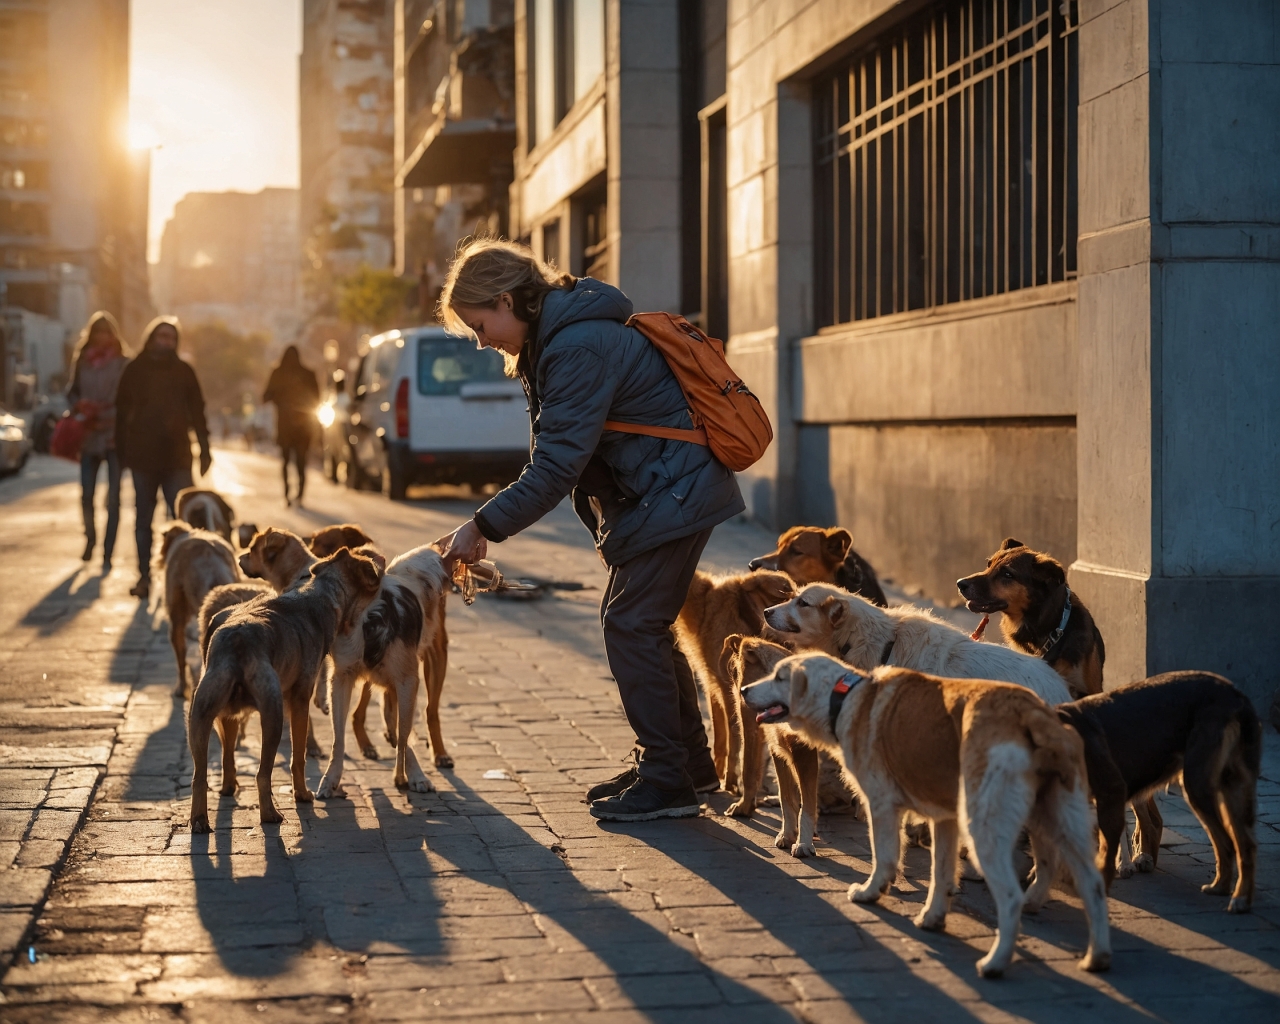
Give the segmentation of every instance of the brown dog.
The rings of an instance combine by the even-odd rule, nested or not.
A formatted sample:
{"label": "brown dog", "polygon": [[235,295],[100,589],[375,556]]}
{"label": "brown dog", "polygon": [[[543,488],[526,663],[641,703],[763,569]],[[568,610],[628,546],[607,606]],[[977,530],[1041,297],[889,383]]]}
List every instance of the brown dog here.
{"label": "brown dog", "polygon": [[315,531],[306,542],[311,551],[319,558],[327,557],[344,546],[352,550],[371,543],[372,539],[356,524],[347,523],[327,526]]}
{"label": "brown dog", "polygon": [[859,594],[877,606],[886,607],[887,602],[872,566],[852,546],[852,538],[849,532],[841,528],[801,527],[790,528],[780,536],[774,552],[752,560],[749,564],[751,570],[774,570],[784,572],[801,586],[817,582],[832,583],[850,592]]}
{"label": "brown dog", "polygon": [[[747,801],[743,784],[743,727],[740,700],[724,659],[726,639],[733,634],[757,635],[764,624],[763,612],[766,607],[789,599],[794,592],[790,579],[781,572],[759,572],[718,578],[699,571],[695,575],[675,625],[681,648],[701,682],[711,708],[713,724],[713,758],[724,789],[744,797],[729,807],[728,814],[748,817],[754,808],[754,795]],[[755,763],[745,769],[759,782],[758,744]]]}
{"label": "brown dog", "polygon": [[1002,612],[1001,630],[1010,646],[1042,658],[1062,676],[1075,699],[1103,691],[1104,641],[1089,611],[1067,585],[1064,567],[1049,555],[1031,549],[1011,537],[988,559],[985,571],[957,580],[957,587],[970,611],[986,615]]}
{"label": "brown dog", "polygon": [[203,488],[189,487],[179,491],[175,500],[175,510],[177,518],[185,521],[197,528],[216,533],[230,544],[234,519],[234,512],[226,501],[215,491]]}
{"label": "brown dog", "polygon": [[177,662],[178,680],[174,693],[186,697],[192,691],[187,661],[187,628],[211,590],[221,585],[233,583],[240,579],[233,550],[228,542],[216,534],[191,527],[187,522],[175,521],[163,533],[159,559],[165,571],[165,601],[171,645]]}
{"label": "brown dog", "polygon": [[327,654],[339,633],[352,630],[378,591],[380,576],[372,562],[343,550],[311,567],[308,583],[266,601],[252,601],[224,610],[214,617],[205,670],[193,696],[188,725],[188,739],[193,761],[191,832],[209,832],[207,767],[209,735],[216,722],[224,752],[223,793],[235,792],[235,777],[226,778],[227,751],[234,749],[244,711],[255,708],[261,717],[263,742],[257,779],[262,823],[282,821],[272,799],[271,775],[287,709],[291,736],[291,769],[295,801],[311,802],[314,798],[305,781],[305,738],[308,727],[308,705]]}

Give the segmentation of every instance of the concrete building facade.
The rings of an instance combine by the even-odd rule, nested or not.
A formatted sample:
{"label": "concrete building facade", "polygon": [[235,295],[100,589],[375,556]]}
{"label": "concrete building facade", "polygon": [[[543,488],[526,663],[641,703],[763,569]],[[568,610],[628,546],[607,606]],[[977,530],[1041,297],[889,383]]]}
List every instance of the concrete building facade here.
{"label": "concrete building facade", "polygon": [[125,0],[0,0],[0,289],[5,303],[61,323],[70,336],[96,307],[112,310],[130,339],[135,339],[152,314],[146,260],[149,153],[128,148],[129,3]]}
{"label": "concrete building facade", "polygon": [[261,333],[270,338],[275,349],[293,340],[300,327],[298,189],[267,188],[255,193],[190,193],[178,202],[162,236],[160,258],[154,269],[155,298],[160,308],[181,318],[188,325],[217,321],[240,333]]}
{"label": "concrete building facade", "polygon": [[[574,273],[589,272],[624,287],[639,308],[679,310],[728,338],[731,361],[770,409],[777,442],[741,480],[753,516],[779,528],[799,522],[845,525],[881,574],[937,600],[958,601],[953,581],[977,569],[1008,535],[1056,556],[1103,628],[1108,686],[1174,667],[1224,672],[1265,706],[1276,688],[1272,619],[1280,606],[1280,352],[1274,340],[1280,265],[1276,111],[1280,109],[1280,7],[1256,0],[1207,5],[1185,0],[1038,0],[1012,5],[991,0],[730,0],[725,4],[663,0],[524,0],[516,6],[517,137],[511,232]],[[604,64],[594,76],[578,74],[578,47],[599,6]]]}
{"label": "concrete building facade", "polygon": [[479,232],[496,235],[508,234],[508,196],[513,174],[512,154],[516,138],[515,111],[514,0],[395,0],[395,140],[396,268],[399,273],[421,277],[420,313],[428,317],[458,239]]}
{"label": "concrete building facade", "polygon": [[394,129],[393,92],[394,0],[303,0],[303,47],[300,59],[300,199],[299,216],[309,313],[321,312],[332,297],[333,281],[363,265],[389,270],[394,258],[393,159]]}
{"label": "concrete building facade", "polygon": [[1107,643],[1109,686],[1175,667],[1219,669],[1265,703],[1275,689],[1273,615],[1280,607],[1280,361],[1274,333],[1279,267],[1280,177],[1274,174],[1280,62],[1277,7],[1268,3],[1197,4],[1184,0],[1098,0],[1010,5],[971,0],[905,5],[874,0],[730,3],[728,87],[730,350],[735,365],[767,400],[779,431],[775,450],[744,479],[755,515],[779,525],[800,521],[840,522],[883,573],[939,599],[954,599],[953,580],[978,568],[1007,535],[1056,555],[1097,618]]}

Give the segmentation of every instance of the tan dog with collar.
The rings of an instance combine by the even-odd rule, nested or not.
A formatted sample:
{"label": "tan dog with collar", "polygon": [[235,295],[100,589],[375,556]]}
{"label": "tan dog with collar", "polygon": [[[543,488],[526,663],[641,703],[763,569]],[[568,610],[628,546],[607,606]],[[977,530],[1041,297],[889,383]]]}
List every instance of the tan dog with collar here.
{"label": "tan dog with collar", "polygon": [[[876,902],[898,874],[901,817],[909,810],[930,819],[933,834],[931,883],[925,907],[914,921],[923,929],[943,929],[958,865],[958,846],[965,836],[997,906],[997,939],[977,966],[981,977],[999,976],[1012,959],[1022,909],[1036,910],[1045,900],[1060,857],[1065,862],[1083,902],[1090,927],[1089,948],[1079,966],[1090,971],[1106,970],[1111,958],[1105,890],[1096,865],[1083,745],[1046,704],[1022,687],[982,680],[942,678],[902,669],[878,669],[868,677],[825,655],[798,655],[780,661],[770,677],[743,689],[743,698],[762,724],[787,722],[813,744],[839,753],[869,812],[873,862],[869,879],[848,889],[851,902]],[[1024,896],[1013,858],[1019,832],[1028,828],[1037,860],[1036,881]]]}

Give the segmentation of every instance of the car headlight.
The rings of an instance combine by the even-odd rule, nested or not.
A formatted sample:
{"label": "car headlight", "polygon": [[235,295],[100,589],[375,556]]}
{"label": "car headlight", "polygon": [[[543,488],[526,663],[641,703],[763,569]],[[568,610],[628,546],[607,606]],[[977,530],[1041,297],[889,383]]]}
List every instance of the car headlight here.
{"label": "car headlight", "polygon": [[24,433],[22,427],[14,425],[5,425],[0,428],[0,441],[9,442],[21,442],[24,438]]}
{"label": "car headlight", "polygon": [[324,404],[319,406],[316,412],[317,418],[322,426],[326,428],[332,425],[335,419],[335,411],[333,406],[328,404]]}

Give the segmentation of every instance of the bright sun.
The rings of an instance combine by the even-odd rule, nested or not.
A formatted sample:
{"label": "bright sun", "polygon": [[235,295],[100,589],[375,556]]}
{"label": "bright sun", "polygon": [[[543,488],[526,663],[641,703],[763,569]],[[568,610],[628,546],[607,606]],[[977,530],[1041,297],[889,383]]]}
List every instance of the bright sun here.
{"label": "bright sun", "polygon": [[159,149],[162,144],[159,136],[155,129],[147,122],[130,119],[127,130],[129,147],[136,150],[151,149]]}

